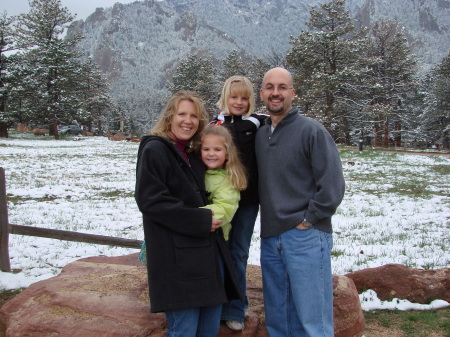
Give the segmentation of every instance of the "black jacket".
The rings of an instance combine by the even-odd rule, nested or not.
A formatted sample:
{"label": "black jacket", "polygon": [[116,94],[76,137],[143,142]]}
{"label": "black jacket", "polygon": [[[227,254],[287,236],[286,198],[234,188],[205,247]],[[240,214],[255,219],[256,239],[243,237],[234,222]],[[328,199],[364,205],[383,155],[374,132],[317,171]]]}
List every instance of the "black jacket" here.
{"label": "black jacket", "polygon": [[256,133],[261,124],[263,125],[267,115],[252,114],[248,117],[246,117],[235,115],[220,115],[213,120],[210,124],[221,125],[225,126],[229,130],[233,137],[234,142],[238,150],[241,161],[246,168],[248,179],[248,184],[247,189],[241,192],[241,196],[240,205],[258,204],[258,175],[255,151],[255,139]]}
{"label": "black jacket", "polygon": [[[135,198],[143,217],[144,231],[147,248],[147,263],[151,312],[159,312],[169,310],[193,308],[221,304],[233,299],[242,298],[236,278],[232,260],[220,231],[210,232],[212,217],[211,210],[199,208],[207,203],[204,187],[204,166],[200,159],[193,154],[188,154],[190,167],[172,143],[166,139],[154,136],[147,136],[142,139],[138,154]],[[223,257],[225,268],[225,288],[219,268],[218,259],[219,254]]]}

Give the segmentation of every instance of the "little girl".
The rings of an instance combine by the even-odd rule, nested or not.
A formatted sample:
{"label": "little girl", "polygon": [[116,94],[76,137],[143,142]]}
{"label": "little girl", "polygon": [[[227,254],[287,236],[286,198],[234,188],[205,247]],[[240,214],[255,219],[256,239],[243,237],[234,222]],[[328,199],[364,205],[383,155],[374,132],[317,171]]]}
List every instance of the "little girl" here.
{"label": "little girl", "polygon": [[231,133],[235,144],[238,150],[240,158],[246,170],[248,178],[247,188],[242,191],[238,209],[231,223],[231,231],[229,235],[228,246],[230,250],[237,273],[239,285],[246,301],[234,300],[223,305],[221,318],[231,330],[244,330],[244,319],[245,311],[248,306],[248,300],[246,296],[246,272],[252,235],[259,208],[258,191],[258,178],[255,149],[255,138],[257,130],[268,116],[253,113],[255,108],[255,98],[253,86],[249,79],[243,76],[231,76],[224,83],[220,98],[217,104],[222,112],[210,123],[225,126]]}
{"label": "little girl", "polygon": [[202,160],[206,167],[205,182],[205,186],[210,204],[204,207],[212,210],[214,218],[222,221],[221,226],[225,240],[228,240],[231,227],[231,221],[238,207],[240,198],[240,191],[244,190],[247,186],[247,179],[244,167],[241,163],[239,159],[237,150],[230,133],[226,128],[214,125],[207,125],[202,132],[200,150]]}

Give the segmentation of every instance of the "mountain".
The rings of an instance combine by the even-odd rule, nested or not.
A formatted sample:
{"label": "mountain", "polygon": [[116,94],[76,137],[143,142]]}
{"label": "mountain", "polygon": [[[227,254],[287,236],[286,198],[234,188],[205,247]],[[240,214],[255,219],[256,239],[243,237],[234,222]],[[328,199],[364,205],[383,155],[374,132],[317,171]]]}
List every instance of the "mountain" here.
{"label": "mountain", "polygon": [[[283,56],[290,48],[289,41],[291,35],[297,36],[304,29],[312,8],[327,1],[311,0],[144,0],[126,4],[117,3],[111,8],[99,8],[86,19],[73,22],[68,31],[68,36],[79,33],[86,37],[78,44],[85,57],[91,57],[99,64],[110,80],[112,95],[128,103],[133,111],[144,110],[151,114],[160,110],[160,103],[167,94],[165,86],[180,59],[191,53],[207,56],[214,61],[217,68],[230,51],[237,50],[253,58],[265,58],[275,55]],[[422,70],[427,70],[439,63],[450,49],[450,0],[347,0],[347,8],[358,23],[368,25],[379,19],[396,20],[405,26]]]}

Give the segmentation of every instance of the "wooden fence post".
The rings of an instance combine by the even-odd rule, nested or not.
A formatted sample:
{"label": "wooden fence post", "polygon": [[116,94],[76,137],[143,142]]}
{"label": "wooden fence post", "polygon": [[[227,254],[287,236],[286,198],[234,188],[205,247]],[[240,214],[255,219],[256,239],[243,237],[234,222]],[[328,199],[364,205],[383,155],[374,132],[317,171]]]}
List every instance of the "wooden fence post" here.
{"label": "wooden fence post", "polygon": [[11,272],[10,262],[9,255],[9,225],[7,209],[6,188],[6,183],[5,172],[4,168],[0,167],[0,270],[4,272]]}

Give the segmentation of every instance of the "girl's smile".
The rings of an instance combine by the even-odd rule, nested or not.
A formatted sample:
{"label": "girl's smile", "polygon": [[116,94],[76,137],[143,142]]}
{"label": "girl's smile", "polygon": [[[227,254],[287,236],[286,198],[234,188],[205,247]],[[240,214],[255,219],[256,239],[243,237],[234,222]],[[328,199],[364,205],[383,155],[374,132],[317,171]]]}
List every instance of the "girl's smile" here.
{"label": "girl's smile", "polygon": [[244,96],[238,95],[233,95],[231,96],[230,96],[227,103],[228,109],[231,115],[243,115],[247,113],[249,109],[249,98]]}
{"label": "girl's smile", "polygon": [[211,134],[211,135],[207,135],[202,138],[201,155],[203,163],[205,164],[207,169],[211,170],[216,169],[225,169],[225,162],[227,158],[227,150],[221,136]]}

